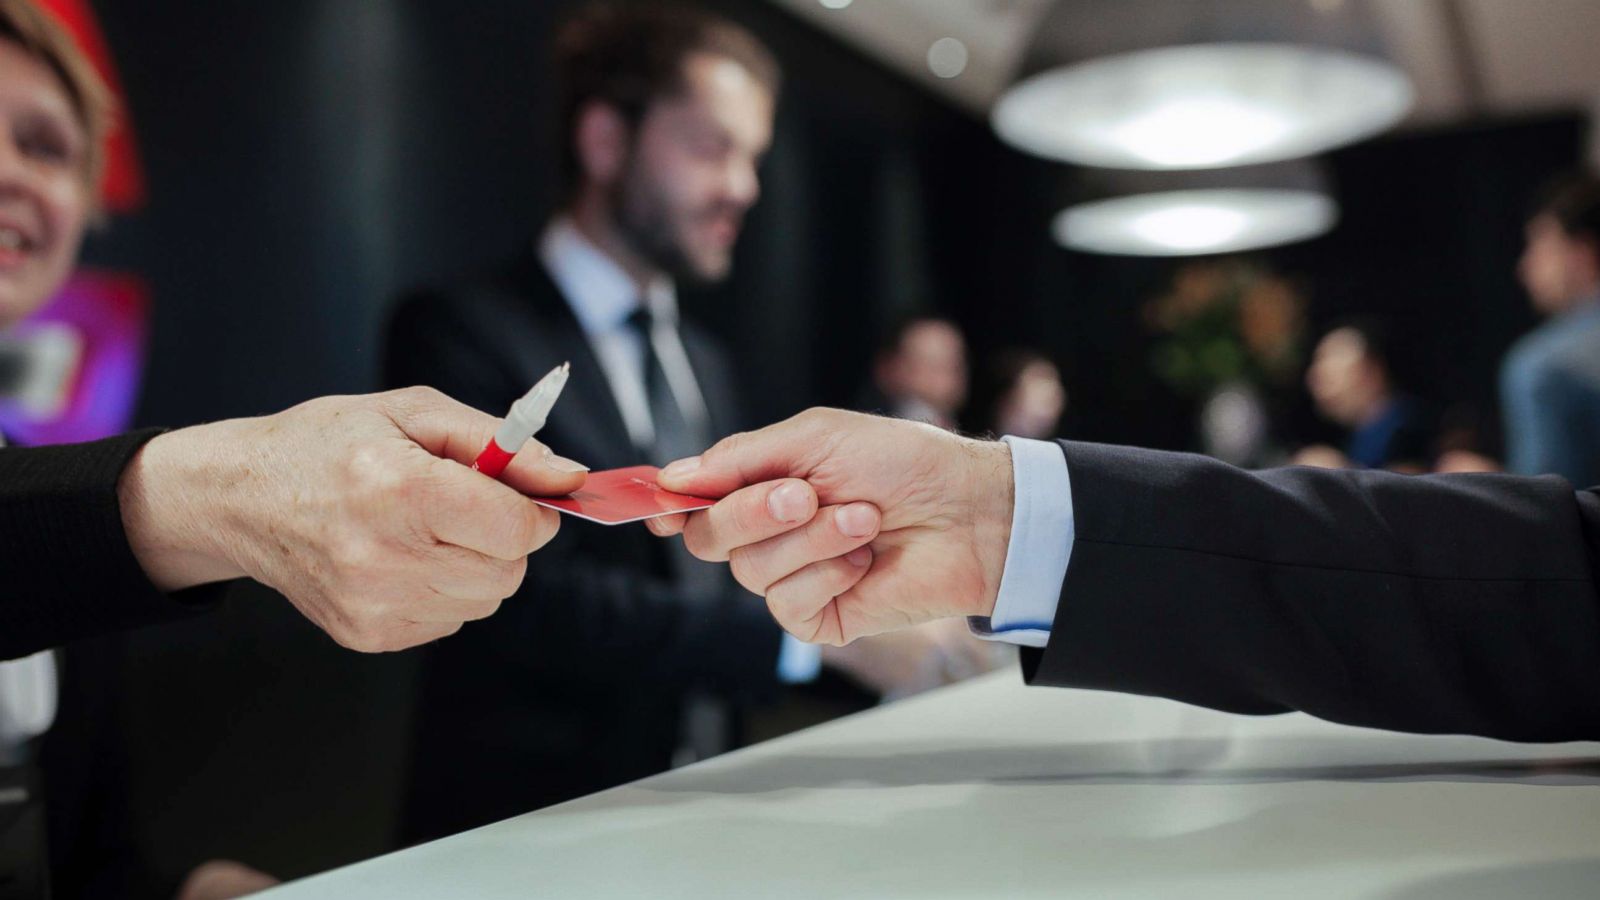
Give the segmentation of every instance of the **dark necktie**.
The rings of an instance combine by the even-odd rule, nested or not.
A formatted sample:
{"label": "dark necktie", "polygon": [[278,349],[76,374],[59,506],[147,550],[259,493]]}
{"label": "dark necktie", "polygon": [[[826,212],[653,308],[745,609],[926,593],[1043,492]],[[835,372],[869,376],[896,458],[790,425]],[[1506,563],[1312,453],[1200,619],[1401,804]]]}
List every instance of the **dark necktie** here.
{"label": "dark necktie", "polygon": [[[643,304],[629,316],[628,324],[640,338],[645,388],[655,435],[650,447],[642,448],[653,464],[660,465],[700,453],[710,444],[710,434],[691,423],[669,382],[653,341],[654,317]],[[730,748],[732,740],[731,721],[725,704],[713,696],[693,690],[685,697],[679,745],[674,765],[706,759]],[[729,576],[719,566],[699,560],[688,553],[680,539],[666,542],[674,579],[687,604],[716,604],[732,587]]]}
{"label": "dark necktie", "polygon": [[630,315],[628,323],[641,340],[644,380],[650,413],[654,428],[654,438],[651,446],[642,448],[649,456],[652,463],[663,466],[672,461],[698,454],[708,446],[711,437],[704,430],[691,424],[672,388],[653,343],[654,319],[648,309],[641,306]]}

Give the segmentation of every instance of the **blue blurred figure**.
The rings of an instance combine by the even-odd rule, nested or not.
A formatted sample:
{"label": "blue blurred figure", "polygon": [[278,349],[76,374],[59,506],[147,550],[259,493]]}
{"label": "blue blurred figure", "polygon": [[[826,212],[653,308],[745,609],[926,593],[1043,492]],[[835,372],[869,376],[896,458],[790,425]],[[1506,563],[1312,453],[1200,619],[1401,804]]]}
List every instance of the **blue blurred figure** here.
{"label": "blue blurred figure", "polygon": [[1517,272],[1533,303],[1549,320],[1513,345],[1503,363],[1500,382],[1510,471],[1520,474],[1559,474],[1578,487],[1600,484],[1600,178],[1588,172],[1561,179],[1544,196],[1526,226],[1527,243]]}

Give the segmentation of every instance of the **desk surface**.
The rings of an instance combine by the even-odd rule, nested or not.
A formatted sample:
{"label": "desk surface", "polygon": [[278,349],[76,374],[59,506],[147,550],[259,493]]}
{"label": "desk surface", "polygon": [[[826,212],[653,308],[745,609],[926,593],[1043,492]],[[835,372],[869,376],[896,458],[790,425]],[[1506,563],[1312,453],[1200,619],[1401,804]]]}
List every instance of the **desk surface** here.
{"label": "desk surface", "polygon": [[1596,744],[1518,745],[1473,738],[1404,736],[1332,725],[1305,716],[1235,717],[1155,699],[1022,686],[1016,672],[1005,672],[829,724],[613,790],[295,883],[266,895],[274,900],[577,897],[1162,897],[1423,898],[1591,897],[1600,892],[1600,746]]}

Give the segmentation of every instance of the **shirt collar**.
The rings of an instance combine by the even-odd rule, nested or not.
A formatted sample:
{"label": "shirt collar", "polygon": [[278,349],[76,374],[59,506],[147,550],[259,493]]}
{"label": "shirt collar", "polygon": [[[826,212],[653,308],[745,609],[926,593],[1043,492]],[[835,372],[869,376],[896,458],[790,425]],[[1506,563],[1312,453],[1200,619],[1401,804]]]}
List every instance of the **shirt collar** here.
{"label": "shirt collar", "polygon": [[[615,331],[623,326],[639,304],[639,291],[635,283],[619,265],[582,234],[568,215],[561,215],[552,220],[538,240],[538,255],[574,312],[586,335]],[[658,276],[645,290],[645,299],[656,321],[677,323],[678,307],[674,283],[668,277]]]}

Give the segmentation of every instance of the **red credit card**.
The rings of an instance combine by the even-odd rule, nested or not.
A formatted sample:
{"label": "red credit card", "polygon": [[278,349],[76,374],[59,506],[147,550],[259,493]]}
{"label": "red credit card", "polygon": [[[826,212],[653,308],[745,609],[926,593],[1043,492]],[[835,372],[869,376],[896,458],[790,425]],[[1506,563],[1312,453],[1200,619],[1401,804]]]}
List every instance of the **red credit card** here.
{"label": "red credit card", "polygon": [[656,483],[658,467],[643,465],[619,469],[590,473],[582,489],[568,496],[556,498],[536,497],[530,498],[542,505],[603,525],[618,525],[676,513],[690,512],[710,508],[716,501],[667,491]]}

